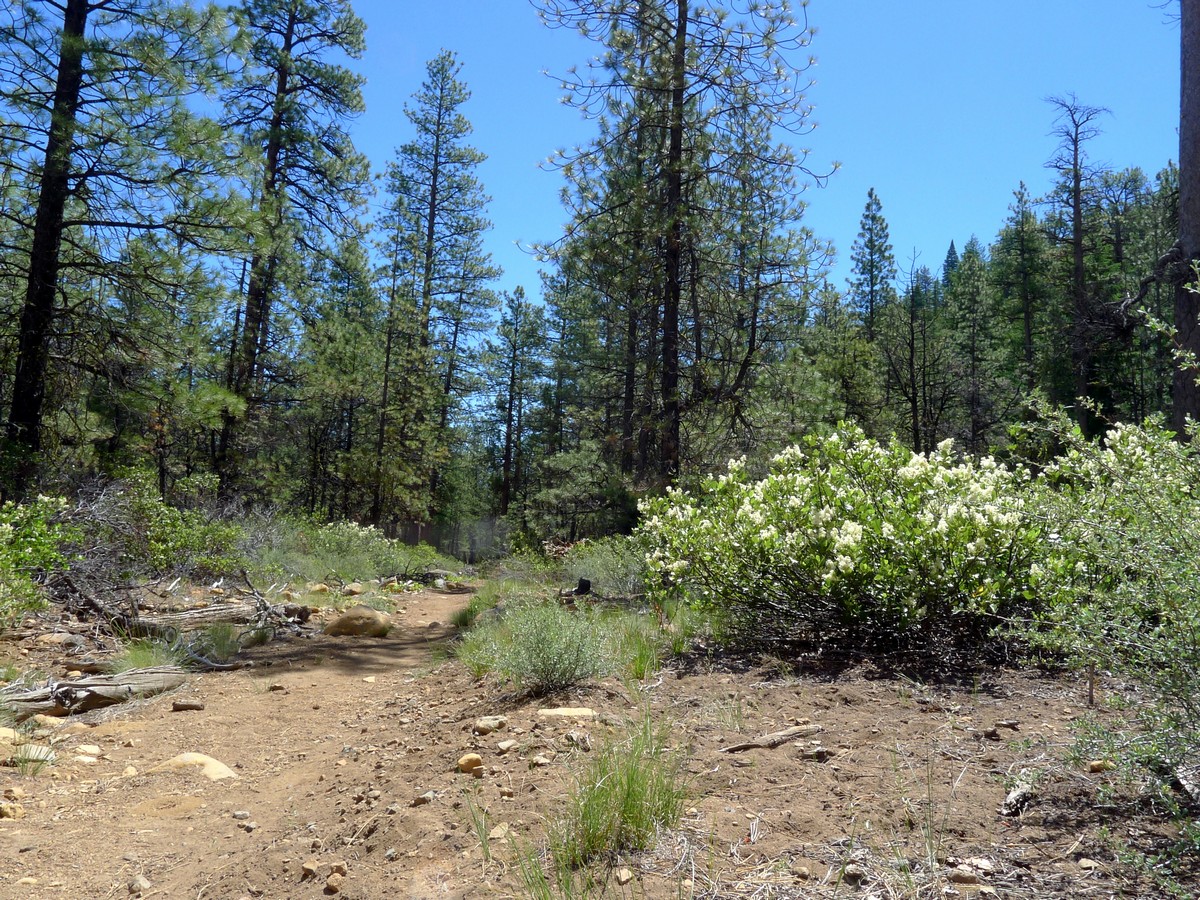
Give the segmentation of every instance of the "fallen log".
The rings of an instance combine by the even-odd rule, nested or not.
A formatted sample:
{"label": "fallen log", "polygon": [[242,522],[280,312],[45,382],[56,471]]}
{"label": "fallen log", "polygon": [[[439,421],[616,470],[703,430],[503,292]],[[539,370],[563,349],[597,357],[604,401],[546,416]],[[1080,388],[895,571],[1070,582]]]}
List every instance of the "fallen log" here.
{"label": "fallen log", "polygon": [[47,685],[30,689],[17,684],[0,692],[0,697],[18,721],[40,714],[59,716],[76,714],[162,693],[180,686],[186,681],[186,672],[176,667],[152,667],[132,670],[109,676],[101,676],[61,681],[51,681]]}
{"label": "fallen log", "polygon": [[783,730],[764,735],[747,742],[720,748],[718,752],[738,752],[753,749],[768,749],[777,747],[794,739],[813,735],[819,733],[824,729],[819,725],[811,724],[793,726]]}

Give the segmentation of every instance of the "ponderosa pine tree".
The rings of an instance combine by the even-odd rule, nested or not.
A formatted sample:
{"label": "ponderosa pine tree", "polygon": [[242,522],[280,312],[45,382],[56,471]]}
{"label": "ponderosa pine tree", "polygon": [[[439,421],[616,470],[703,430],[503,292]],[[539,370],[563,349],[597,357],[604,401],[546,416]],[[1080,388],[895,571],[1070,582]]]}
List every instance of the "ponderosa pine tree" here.
{"label": "ponderosa pine tree", "polygon": [[851,251],[852,271],[848,294],[852,305],[858,312],[864,326],[867,341],[875,339],[877,314],[896,298],[894,283],[898,274],[886,220],[883,216],[881,203],[873,187],[868,190],[867,202],[860,222],[860,229]]}
{"label": "ponderosa pine tree", "polygon": [[[737,119],[756,122],[767,135],[774,129],[803,131],[809,108],[795,83],[810,60],[794,57],[807,46],[812,32],[796,20],[790,3],[754,4],[733,16],[729,4],[695,3],[684,0],[645,0],[634,5],[608,0],[541,0],[539,7],[548,24],[577,30],[603,45],[606,53],[595,61],[596,77],[566,76],[567,100],[603,122],[597,141],[563,161],[580,169],[576,177],[601,189],[575,191],[591,205],[582,223],[594,224],[606,213],[622,208],[614,199],[632,195],[644,198],[641,207],[607,219],[635,229],[633,259],[646,258],[653,293],[642,294],[653,301],[635,321],[636,305],[626,303],[626,351],[639,344],[643,370],[654,370],[655,396],[642,405],[641,421],[653,423],[657,455],[653,473],[658,484],[669,484],[681,470],[684,419],[703,368],[694,348],[702,321],[688,321],[704,291],[698,268],[715,223],[700,214],[720,177],[732,177],[741,159]],[[754,138],[762,164],[801,172],[804,158],[759,137]],[[635,158],[618,172],[605,169],[615,150]],[[637,278],[627,278],[620,289],[600,292],[618,298]],[[762,209],[774,213],[765,188]]]}
{"label": "ponderosa pine tree", "polygon": [[31,488],[39,473],[47,386],[54,375],[52,346],[58,335],[72,330],[74,304],[63,280],[72,272],[104,274],[88,290],[134,289],[144,275],[124,251],[132,236],[159,233],[218,252],[229,248],[228,230],[237,219],[221,180],[229,177],[232,154],[219,127],[189,109],[188,96],[214,92],[226,74],[224,62],[230,44],[224,10],[168,0],[69,0],[55,5],[18,0],[11,5],[11,25],[0,31],[0,143],[11,150],[0,164],[5,184],[22,192],[23,202],[5,206],[4,217],[26,231],[23,295],[3,451],[3,494],[20,496]]}
{"label": "ponderosa pine tree", "polygon": [[[468,142],[474,128],[461,110],[471,94],[461,77],[462,64],[451,51],[443,51],[426,64],[426,78],[404,112],[416,134],[399,148],[387,171],[388,214],[395,221],[387,226],[402,233],[412,271],[406,277],[413,289],[411,314],[417,323],[420,343],[437,373],[440,397],[423,433],[439,448],[442,459],[449,453],[451,418],[464,392],[463,383],[469,368],[468,357],[478,335],[486,328],[496,298],[489,285],[502,274],[483,247],[483,237],[492,226],[485,213],[489,201],[476,172],[487,157]],[[432,469],[430,491],[438,491],[438,467]]]}
{"label": "ponderosa pine tree", "polygon": [[1178,248],[1173,281],[1175,285],[1174,321],[1179,348],[1193,360],[1177,366],[1173,381],[1173,422],[1176,432],[1182,436],[1186,433],[1188,419],[1200,421],[1200,388],[1194,361],[1200,358],[1200,295],[1192,289],[1196,277],[1195,269],[1200,260],[1200,0],[1180,0],[1181,30],[1178,227]]}
{"label": "ponderosa pine tree", "polygon": [[232,361],[228,387],[244,401],[246,417],[228,413],[216,447],[215,465],[227,489],[232,479],[251,474],[236,471],[246,448],[237,446],[247,418],[253,417],[273,385],[274,317],[289,288],[302,278],[306,266],[292,263],[297,252],[313,258],[329,252],[330,244],[358,227],[353,216],[365,200],[368,173],[365,158],[355,150],[346,128],[347,121],[363,111],[362,78],[334,60],[340,54],[355,60],[363,53],[365,27],[346,0],[245,0],[240,10],[250,45],[250,64],[225,103],[230,112],[226,125],[242,134],[259,167],[249,188],[258,208],[258,222],[254,231],[245,292],[229,338]]}

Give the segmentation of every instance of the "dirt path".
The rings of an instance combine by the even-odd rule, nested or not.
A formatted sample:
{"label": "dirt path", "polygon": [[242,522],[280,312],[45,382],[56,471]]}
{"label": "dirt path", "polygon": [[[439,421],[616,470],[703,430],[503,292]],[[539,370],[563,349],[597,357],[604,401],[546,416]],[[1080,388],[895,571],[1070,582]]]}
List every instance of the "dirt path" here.
{"label": "dirt path", "polygon": [[[515,864],[521,848],[538,848],[590,746],[618,739],[649,710],[686,758],[687,813],[654,851],[612,860],[631,880],[603,886],[607,896],[649,898],[1003,897],[1157,897],[1165,894],[1120,858],[1131,848],[1155,849],[1172,835],[1152,811],[1131,802],[1117,772],[1089,771],[1087,759],[1066,763],[1085,694],[1078,680],[1004,671],[964,678],[957,686],[878,676],[864,669],[791,671],[702,656],[639,685],[611,678],[541,702],[517,698],[497,684],[478,681],[436,652],[464,596],[427,592],[408,597],[389,638],[376,639],[313,637],[280,641],[251,651],[253,669],[194,677],[180,691],[58,729],[59,764],[31,777],[0,768],[0,788],[25,811],[21,819],[0,819],[0,898],[187,898],[191,900],[523,897]],[[184,751],[202,753],[229,766],[237,777],[211,781],[197,770],[151,771]],[[801,737],[776,746],[725,753],[732,745],[798,725],[811,725]],[[1022,780],[1031,783],[1034,799],[1018,815],[1001,815],[1005,795]],[[480,780],[454,771],[459,756],[477,751],[486,763]],[[595,715],[553,719],[539,713],[546,706],[589,707]],[[506,716],[505,729],[486,735],[472,733],[478,716]],[[201,711],[172,712],[179,699],[203,702]]]}

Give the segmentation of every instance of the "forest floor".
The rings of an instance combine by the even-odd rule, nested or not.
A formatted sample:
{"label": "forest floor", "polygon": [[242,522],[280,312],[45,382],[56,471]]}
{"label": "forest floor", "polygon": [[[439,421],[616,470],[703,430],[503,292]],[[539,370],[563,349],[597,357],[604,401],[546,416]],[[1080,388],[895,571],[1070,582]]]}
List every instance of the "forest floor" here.
{"label": "forest floor", "polygon": [[[524,897],[517,859],[544,846],[546,821],[560,812],[579,765],[591,748],[622,737],[649,709],[685,757],[686,813],[653,850],[613,860],[603,895],[634,898],[1154,897],[1167,895],[1129,856],[1152,852],[1174,832],[1117,774],[1073,755],[1076,724],[1087,711],[1083,680],[1008,669],[967,674],[956,685],[885,675],[863,665],[817,669],[709,655],[670,665],[642,685],[609,679],[539,701],[520,698],[493,682],[476,680],[444,652],[454,630],[446,624],[465,596],[428,590],[405,597],[386,638],[295,636],[249,650],[250,668],[195,676],[173,693],[72,718],[42,732],[56,747],[58,763],[32,775],[0,768],[0,789],[17,818],[0,818],[0,897],[81,899],[131,896],[217,900],[247,898]],[[0,644],[0,658],[60,675],[73,664],[55,645],[28,638]],[[150,771],[188,750],[229,765],[236,776],[211,781],[196,768]],[[820,728],[773,748],[723,752],[729,746],[802,723]],[[470,751],[483,756],[483,778],[456,772],[456,761]],[[1029,802],[1011,816],[1000,813],[1008,793],[1024,782]],[[482,716],[504,716],[506,727],[485,736],[472,733]],[[563,718],[543,713],[558,706],[588,709]],[[202,703],[204,709],[173,711],[180,700]]]}

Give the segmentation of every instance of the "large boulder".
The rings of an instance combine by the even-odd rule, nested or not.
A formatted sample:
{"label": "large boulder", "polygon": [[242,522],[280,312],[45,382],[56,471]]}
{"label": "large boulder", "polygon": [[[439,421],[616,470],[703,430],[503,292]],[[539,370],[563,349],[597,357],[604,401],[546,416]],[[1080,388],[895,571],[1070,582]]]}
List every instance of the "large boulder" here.
{"label": "large boulder", "polygon": [[386,636],[391,626],[390,616],[365,605],[359,605],[347,610],[339,615],[325,627],[324,634],[332,636],[357,636],[380,637]]}

